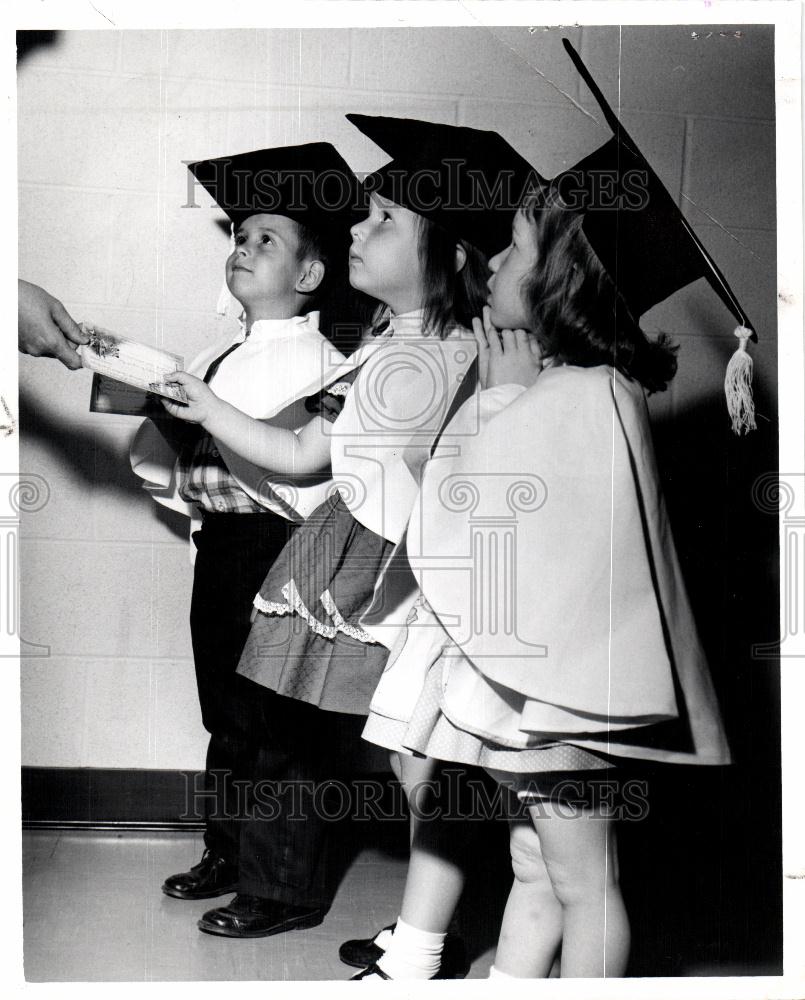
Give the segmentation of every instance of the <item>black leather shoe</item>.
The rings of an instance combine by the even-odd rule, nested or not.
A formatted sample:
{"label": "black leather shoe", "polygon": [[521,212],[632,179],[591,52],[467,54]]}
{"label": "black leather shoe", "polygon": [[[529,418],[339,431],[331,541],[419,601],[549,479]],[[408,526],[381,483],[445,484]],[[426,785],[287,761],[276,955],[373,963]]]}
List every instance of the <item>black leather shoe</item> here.
{"label": "black leather shoe", "polygon": [[[361,967],[363,971],[350,979],[360,979],[373,975],[389,978],[376,964],[385,951],[375,943],[378,933],[374,938],[349,940],[339,948],[339,956],[345,964]],[[470,964],[463,939],[449,933],[445,940],[440,967],[435,979],[464,979],[469,972]],[[369,960],[359,965],[355,960],[361,955],[374,955]],[[392,930],[395,925],[383,929]]]}
{"label": "black leather shoe", "polygon": [[165,894],[178,899],[195,900],[215,897],[232,892],[237,888],[238,872],[237,866],[230,863],[208,848],[204,852],[200,862],[188,871],[170,876],[161,887]]}
{"label": "black leather shoe", "polygon": [[237,894],[228,906],[209,910],[198,922],[198,927],[206,933],[234,938],[254,938],[268,936],[294,929],[310,928],[321,923],[325,914],[324,910],[317,908],[311,909],[251,895]]}

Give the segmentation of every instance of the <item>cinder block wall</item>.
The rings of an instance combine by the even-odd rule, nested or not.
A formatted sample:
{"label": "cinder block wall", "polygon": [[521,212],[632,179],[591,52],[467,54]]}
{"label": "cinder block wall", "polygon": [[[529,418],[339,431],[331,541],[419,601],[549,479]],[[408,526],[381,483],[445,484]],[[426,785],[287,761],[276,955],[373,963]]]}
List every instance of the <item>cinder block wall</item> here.
{"label": "cinder block wall", "polygon": [[[69,31],[24,58],[18,71],[20,275],[59,295],[73,315],[190,356],[223,329],[213,313],[228,245],[207,198],[188,210],[185,161],[283,143],[331,139],[357,171],[374,169],[385,159],[342,118],[347,111],[408,116],[497,129],[547,176],[570,164],[610,137],[592,100],[561,49],[559,30],[519,28],[267,31]],[[196,702],[187,617],[191,579],[184,523],[154,507],[127,466],[127,448],[136,420],[88,414],[89,373],[69,374],[55,362],[21,358],[22,470],[46,477],[51,500],[23,523],[23,638],[49,647],[49,656],[22,662],[24,765],[183,768],[202,766],[205,741]],[[762,336],[755,355],[762,445],[753,444],[760,468],[776,435],[776,314],[773,34],[767,27],[583,28],[563,31],[574,43],[709,249],[713,252]],[[705,436],[718,454],[732,450],[720,397],[724,366],[734,346],[733,321],[703,281],[646,316],[647,329],[666,329],[681,343],[679,375],[670,392],[651,402],[661,425],[692,426],[689,442]]]}

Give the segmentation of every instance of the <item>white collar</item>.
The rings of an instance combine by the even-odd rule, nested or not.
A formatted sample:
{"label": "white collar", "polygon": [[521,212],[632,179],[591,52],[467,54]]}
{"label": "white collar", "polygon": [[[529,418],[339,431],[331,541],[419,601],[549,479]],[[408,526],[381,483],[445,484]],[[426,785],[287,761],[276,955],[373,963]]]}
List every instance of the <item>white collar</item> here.
{"label": "white collar", "polygon": [[240,317],[238,321],[240,329],[234,340],[264,341],[271,339],[278,339],[289,336],[295,336],[302,332],[304,327],[308,332],[317,332],[319,328],[319,311],[313,311],[303,316],[294,316],[289,318],[256,320],[248,332],[243,321]]}
{"label": "white collar", "polygon": [[424,336],[423,325],[424,313],[422,309],[418,309],[402,314],[396,315],[392,313],[389,316],[389,326],[388,335],[399,339]]}

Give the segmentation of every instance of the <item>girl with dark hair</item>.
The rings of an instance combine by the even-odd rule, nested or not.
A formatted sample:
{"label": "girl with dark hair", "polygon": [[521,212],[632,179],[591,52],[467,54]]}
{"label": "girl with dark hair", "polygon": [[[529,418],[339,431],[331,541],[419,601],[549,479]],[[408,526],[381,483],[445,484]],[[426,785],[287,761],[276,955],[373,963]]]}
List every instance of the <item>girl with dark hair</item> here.
{"label": "girl with dark hair", "polygon": [[[374,193],[367,218],[353,227],[349,277],[353,288],[380,301],[382,330],[351,359],[324,391],[308,401],[308,408],[318,416],[294,440],[281,440],[273,427],[265,436],[263,459],[279,467],[277,471],[314,474],[331,462],[337,490],[295,536],[255,597],[256,618],[239,665],[239,673],[282,694],[333,711],[364,715],[389,651],[358,623],[371,600],[380,571],[405,528],[418,485],[401,456],[406,449],[426,450],[434,443],[475,353],[468,326],[473,311],[483,300],[488,267],[481,253],[467,242],[451,237],[431,221]],[[302,629],[294,627],[293,619],[306,623]],[[462,395],[473,385],[468,378]]]}

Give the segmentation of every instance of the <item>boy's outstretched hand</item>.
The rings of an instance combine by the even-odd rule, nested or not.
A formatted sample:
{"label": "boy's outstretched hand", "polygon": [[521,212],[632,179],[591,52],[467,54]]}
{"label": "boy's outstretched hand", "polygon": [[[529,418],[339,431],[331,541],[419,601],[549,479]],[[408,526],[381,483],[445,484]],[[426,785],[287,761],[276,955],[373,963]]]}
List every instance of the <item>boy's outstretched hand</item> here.
{"label": "boy's outstretched hand", "polygon": [[529,388],[534,384],[543,367],[543,356],[536,337],[522,329],[514,330],[507,329],[499,330],[491,323],[489,305],[483,308],[483,319],[473,318],[473,330],[478,346],[479,370],[479,381],[482,389],[507,384],[516,384]]}
{"label": "boy's outstretched hand", "polygon": [[203,380],[187,373],[179,371],[171,374],[166,380],[169,384],[179,385],[184,388],[188,401],[185,405],[163,397],[160,401],[168,413],[184,421],[203,425],[210,419],[216,407],[221,401]]}

